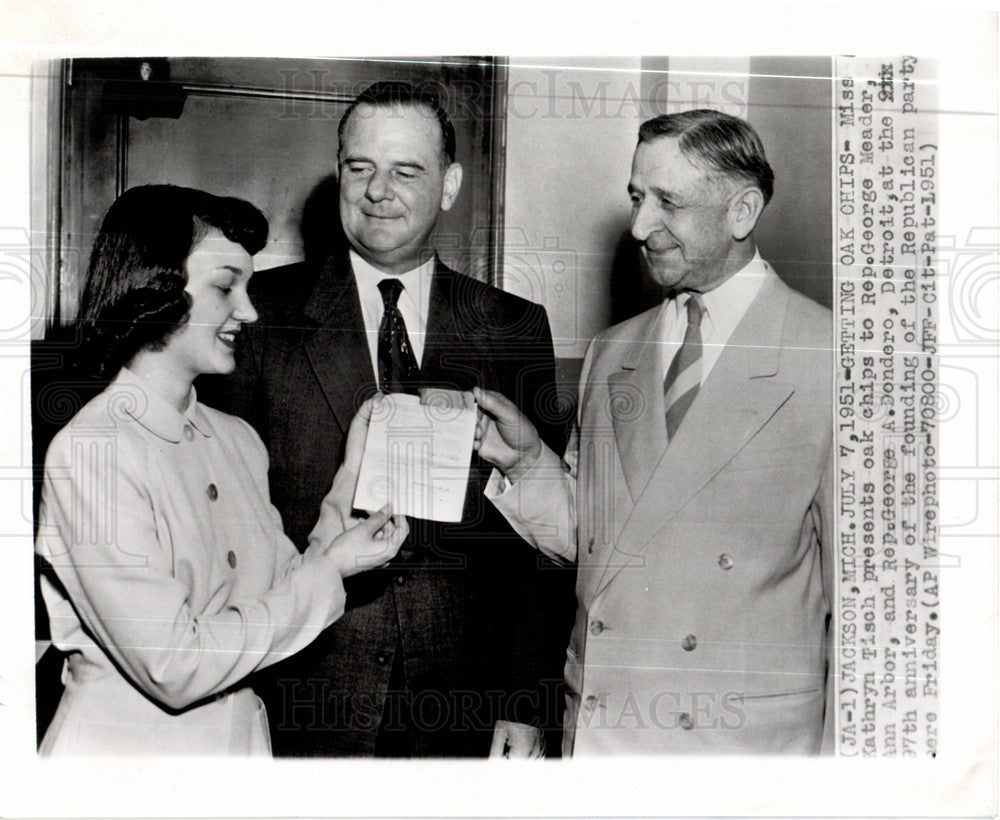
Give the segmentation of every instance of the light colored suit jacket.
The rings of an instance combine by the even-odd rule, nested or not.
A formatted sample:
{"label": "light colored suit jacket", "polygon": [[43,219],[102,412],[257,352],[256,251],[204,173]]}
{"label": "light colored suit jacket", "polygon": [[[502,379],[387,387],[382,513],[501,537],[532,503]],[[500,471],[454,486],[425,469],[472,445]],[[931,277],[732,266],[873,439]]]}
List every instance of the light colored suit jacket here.
{"label": "light colored suit jacket", "polygon": [[345,595],[338,567],[321,552],[343,528],[332,515],[323,516],[315,531],[317,550],[302,556],[282,531],[280,517],[268,498],[267,454],[258,436],[246,422],[193,402],[183,415],[147,389],[125,369],[107,389],[87,404],[53,440],[47,453],[36,550],[50,565],[41,582],[54,646],[66,653],[63,696],[40,749],[42,754],[211,753],[268,753],[267,723],[260,700],[242,682],[252,672],[300,650],[344,612]]}
{"label": "light colored suit jacket", "polygon": [[577,430],[563,463],[547,449],[530,472],[493,500],[521,534],[546,553],[578,562],[578,611],[564,669],[569,689],[564,753],[817,753],[824,733],[828,621],[832,596],[832,366],[830,313],[771,276],[763,286],[703,384],[675,438],[667,448],[659,345],[654,344],[659,307],[599,334],[590,347],[583,369]]}

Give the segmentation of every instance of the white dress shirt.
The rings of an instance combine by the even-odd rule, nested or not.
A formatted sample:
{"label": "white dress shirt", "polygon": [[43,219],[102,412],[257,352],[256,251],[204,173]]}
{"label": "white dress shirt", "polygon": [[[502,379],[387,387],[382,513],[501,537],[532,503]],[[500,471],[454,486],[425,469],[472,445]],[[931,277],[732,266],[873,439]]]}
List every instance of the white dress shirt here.
{"label": "white dress shirt", "polygon": [[[756,251],[753,259],[739,271],[713,290],[700,294],[705,308],[701,324],[702,348],[701,384],[703,384],[736,327],[742,319],[767,277],[777,276],[770,265]],[[664,378],[672,360],[682,344],[687,327],[687,304],[691,294],[685,293],[676,298],[666,300],[661,309],[660,326],[663,349],[662,374]]]}
{"label": "white dress shirt", "polygon": [[408,338],[418,365],[422,364],[422,355],[424,350],[431,284],[435,263],[435,256],[416,268],[399,275],[388,274],[373,267],[352,250],[349,255],[358,290],[369,349],[376,381],[378,377],[377,353],[378,349],[378,333],[384,311],[384,302],[378,287],[379,282],[388,278],[397,278],[403,285],[397,304],[406,326]]}

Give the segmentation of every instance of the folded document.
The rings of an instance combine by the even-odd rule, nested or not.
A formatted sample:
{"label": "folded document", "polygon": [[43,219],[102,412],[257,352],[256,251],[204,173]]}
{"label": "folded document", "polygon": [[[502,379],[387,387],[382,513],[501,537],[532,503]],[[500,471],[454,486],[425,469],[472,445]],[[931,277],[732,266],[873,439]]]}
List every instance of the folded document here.
{"label": "folded document", "polygon": [[457,522],[461,520],[468,480],[478,410],[470,394],[457,391],[429,389],[421,391],[421,397],[404,394],[388,394],[375,405],[370,421],[354,501],[355,508],[374,512],[391,500],[393,513],[444,522]]}

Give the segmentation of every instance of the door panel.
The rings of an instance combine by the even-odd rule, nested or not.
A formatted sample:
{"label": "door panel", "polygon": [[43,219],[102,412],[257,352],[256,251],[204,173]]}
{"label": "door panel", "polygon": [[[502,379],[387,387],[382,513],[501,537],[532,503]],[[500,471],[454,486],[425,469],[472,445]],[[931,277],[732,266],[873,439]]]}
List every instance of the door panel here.
{"label": "door panel", "polygon": [[[304,201],[318,181],[335,170],[337,145],[337,122],[347,104],[339,103],[330,119],[281,119],[284,101],[272,98],[229,98],[192,94],[187,99],[183,116],[177,120],[161,118],[130,122],[127,187],[166,182],[205,189],[213,193],[244,198],[262,208],[270,224],[269,243],[254,260],[258,270],[300,260],[303,255],[299,229]],[[242,137],[252,133],[252,140]]]}
{"label": "door panel", "polygon": [[303,258],[300,228],[304,204],[317,185],[336,170],[337,125],[350,100],[375,80],[404,79],[418,84],[432,82],[439,85],[456,130],[458,160],[463,164],[464,178],[458,201],[439,223],[437,246],[446,264],[490,282],[498,279],[495,249],[501,223],[502,173],[501,136],[506,67],[494,58],[408,58],[367,60],[181,59],[89,59],[68,61],[63,122],[59,299],[48,322],[65,323],[74,318],[90,248],[104,212],[118,194],[132,186],[150,183],[174,183],[247,199],[263,210],[271,225],[270,240],[255,262],[260,270]]}

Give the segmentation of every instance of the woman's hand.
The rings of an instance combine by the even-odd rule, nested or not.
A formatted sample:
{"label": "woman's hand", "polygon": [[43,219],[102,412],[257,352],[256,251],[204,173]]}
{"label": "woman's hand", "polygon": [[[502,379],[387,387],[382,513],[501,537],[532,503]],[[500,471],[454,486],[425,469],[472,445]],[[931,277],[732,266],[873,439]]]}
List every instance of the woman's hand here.
{"label": "woman's hand", "polygon": [[408,533],[408,526],[405,516],[391,516],[390,504],[386,504],[381,510],[339,535],[323,553],[336,564],[343,579],[364,571],[382,566],[395,556]]}
{"label": "woman's hand", "polygon": [[392,516],[388,505],[370,517],[353,509],[353,501],[365,445],[369,421],[374,408],[381,399],[379,395],[363,403],[352,421],[347,437],[344,460],[334,478],[331,489],[322,502],[318,522],[310,534],[306,560],[321,554],[335,561],[343,577],[381,566],[395,556],[409,531],[405,516]]}

